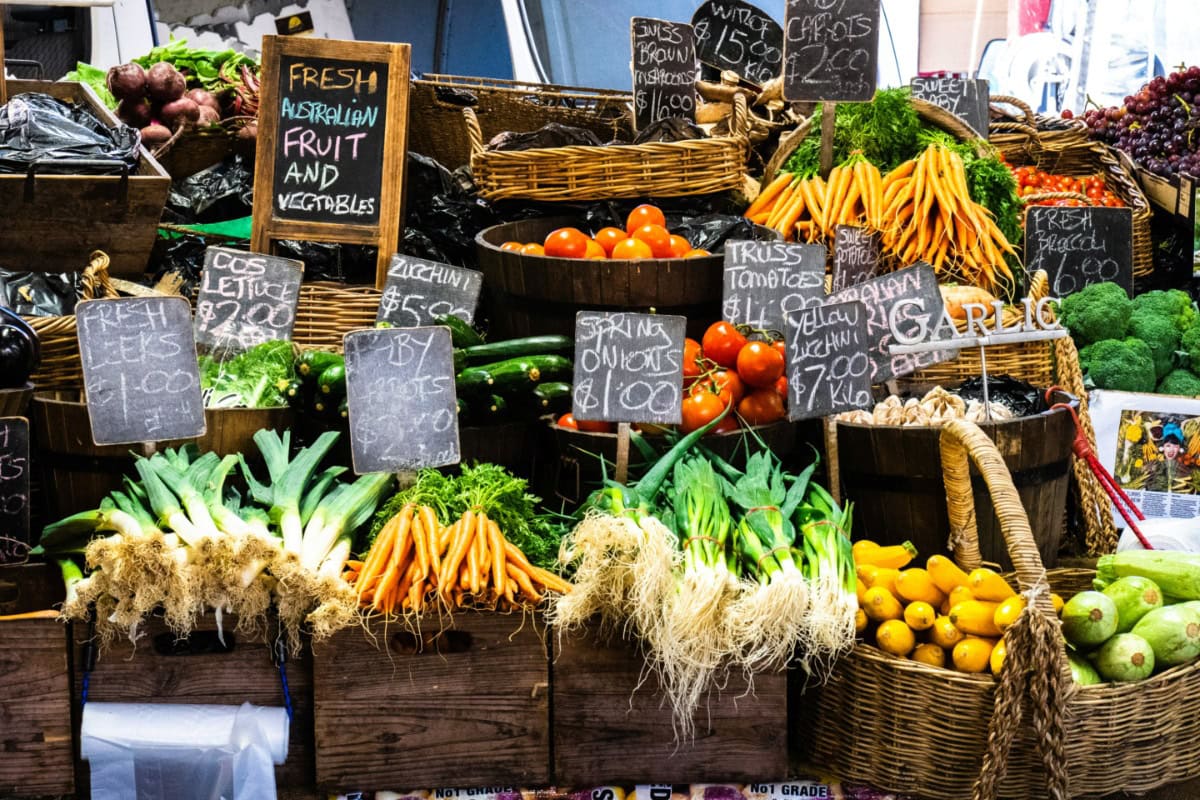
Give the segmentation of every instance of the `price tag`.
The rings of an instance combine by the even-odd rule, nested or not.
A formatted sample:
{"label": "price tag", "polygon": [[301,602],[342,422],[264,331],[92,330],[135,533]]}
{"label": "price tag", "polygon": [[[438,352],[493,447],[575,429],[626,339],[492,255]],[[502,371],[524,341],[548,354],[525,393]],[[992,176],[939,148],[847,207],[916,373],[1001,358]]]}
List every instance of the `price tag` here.
{"label": "price tag", "polygon": [[989,85],[987,79],[973,79],[954,77],[914,77],[909,85],[913,96],[930,102],[952,113],[969,126],[982,138],[987,138],[990,118],[989,110],[990,96]]}
{"label": "price tag", "polygon": [[1049,276],[1051,296],[1061,298],[1080,290],[1091,284],[1106,281],[1116,282],[1132,295],[1133,285],[1132,244],[1132,211],[1127,208],[1030,206],[1026,212],[1025,265],[1030,274],[1038,270],[1045,270]]}
{"label": "price tag", "polygon": [[640,130],[661,119],[678,117],[694,120],[696,105],[695,84],[698,72],[692,27],[687,24],[634,16],[631,20],[633,84],[633,97],[636,129]]}
{"label": "price tag", "polygon": [[724,258],[723,316],[725,320],[755,328],[784,332],[787,315],[810,305],[818,305],[824,301],[826,252],[825,246],[812,244],[786,244],[781,242],[731,241],[726,242]]}
{"label": "price tag", "polygon": [[460,456],[452,344],[449,330],[443,326],[362,330],[345,334],[344,343],[352,459],[355,473],[395,472],[456,464]]}
{"label": "price tag", "polygon": [[0,564],[24,561],[33,543],[31,539],[29,499],[30,491],[29,460],[29,424],[27,419],[20,417],[0,418]]}
{"label": "price tag", "polygon": [[198,438],[206,432],[190,303],[182,297],[137,297],[85,301],[77,304],[76,315],[86,397],[94,442],[99,445],[124,444]]}
{"label": "price tag", "polygon": [[783,96],[786,101],[871,101],[876,89],[878,41],[880,20],[880,0],[786,0],[784,31]]}
{"label": "price tag", "polygon": [[783,54],[783,30],[777,21],[761,9],[743,0],[708,0],[698,7],[691,20],[697,54],[701,62],[720,70],[730,70],[752,83],[761,86],[780,74]]}
{"label": "price tag", "polygon": [[482,273],[415,257],[397,254],[392,256],[376,319],[400,327],[412,327],[434,324],[438,316],[453,315],[468,323],[472,323],[482,284]]}
{"label": "price tag", "polygon": [[291,340],[304,265],[300,261],[210,246],[206,251],[195,315],[194,328],[196,344],[207,351],[237,353],[267,341]]}
{"label": "price tag", "polygon": [[[923,331],[935,331],[934,339],[948,338],[951,333],[937,330],[945,311],[934,269],[922,262],[899,271],[878,277],[831,295],[827,302],[831,304],[858,300],[865,305],[867,330],[867,351],[871,361],[870,383],[874,384],[909,374],[923,368],[955,358],[958,351],[946,350],[894,355],[888,350],[894,339],[889,318],[894,316],[898,331],[905,336],[912,336],[924,340],[931,337],[919,334]],[[902,303],[899,313],[893,314],[892,308]]]}
{"label": "price tag", "polygon": [[855,226],[836,225],[831,284],[831,292],[836,293],[846,288],[860,284],[872,278],[878,268],[881,251],[880,235],[876,232]]}
{"label": "price tag", "polygon": [[860,302],[853,301],[817,306],[788,314],[787,340],[789,400],[788,415],[792,421],[823,416],[872,405],[871,382],[871,361],[867,353],[868,337],[865,305]]}
{"label": "price tag", "polygon": [[579,420],[599,420],[611,422],[678,424],[681,420],[682,388],[682,367],[686,318],[679,316],[581,311],[576,314],[573,414]]}

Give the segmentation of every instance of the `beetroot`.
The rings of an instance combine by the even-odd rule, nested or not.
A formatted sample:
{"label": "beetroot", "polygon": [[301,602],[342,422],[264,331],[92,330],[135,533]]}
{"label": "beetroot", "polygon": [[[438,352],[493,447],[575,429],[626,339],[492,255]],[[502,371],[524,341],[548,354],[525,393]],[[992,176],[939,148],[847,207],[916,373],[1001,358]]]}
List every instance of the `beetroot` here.
{"label": "beetroot", "polygon": [[250,122],[243,126],[238,132],[238,138],[245,140],[255,140],[257,136],[257,124],[254,122]]}
{"label": "beetroot", "polygon": [[197,122],[200,115],[200,107],[193,101],[186,97],[182,97],[163,105],[159,113],[159,117],[166,126],[172,129],[184,124]]}
{"label": "beetroot", "polygon": [[220,114],[210,106],[206,105],[199,105],[199,115],[196,124],[199,126],[208,126],[220,123],[221,118]]}
{"label": "beetroot", "polygon": [[141,129],[141,137],[143,145],[149,147],[156,147],[168,141],[171,137],[171,131],[159,123],[151,123]]}
{"label": "beetroot", "polygon": [[152,120],[152,112],[149,104],[144,98],[125,98],[118,103],[117,116],[130,127],[141,128],[149,124]]}
{"label": "beetroot", "polygon": [[142,98],[146,92],[147,75],[145,70],[139,65],[135,63],[127,63],[110,68],[106,77],[106,85],[111,94],[118,100],[137,100]]}
{"label": "beetroot", "polygon": [[217,112],[220,116],[220,105],[215,95],[203,89],[197,88],[188,91],[185,96],[193,101],[202,108],[206,106]]}
{"label": "beetroot", "polygon": [[146,92],[152,101],[163,104],[167,104],[180,98],[184,95],[186,88],[186,82],[184,76],[172,65],[166,62],[158,62],[149,69],[146,76]]}

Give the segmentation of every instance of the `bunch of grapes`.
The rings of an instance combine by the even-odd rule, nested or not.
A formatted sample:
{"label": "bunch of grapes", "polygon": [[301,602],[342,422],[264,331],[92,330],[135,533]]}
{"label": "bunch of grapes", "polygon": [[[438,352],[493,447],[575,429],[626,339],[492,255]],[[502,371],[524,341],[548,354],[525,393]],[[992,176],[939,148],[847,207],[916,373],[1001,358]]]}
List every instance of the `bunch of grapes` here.
{"label": "bunch of grapes", "polygon": [[[1186,175],[1200,177],[1200,66],[1193,66],[1164,77],[1156,77],[1136,94],[1125,97],[1123,106],[1088,110],[1083,115],[1091,138],[1108,144],[1128,153],[1139,164],[1154,173],[1165,176]],[[1065,118],[1073,115],[1064,111]]]}

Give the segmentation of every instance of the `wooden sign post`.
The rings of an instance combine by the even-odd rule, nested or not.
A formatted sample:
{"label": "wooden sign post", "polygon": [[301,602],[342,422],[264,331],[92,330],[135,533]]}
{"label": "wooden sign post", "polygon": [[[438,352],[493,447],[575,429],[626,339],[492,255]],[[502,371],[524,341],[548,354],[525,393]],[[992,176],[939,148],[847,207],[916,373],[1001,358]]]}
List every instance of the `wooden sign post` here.
{"label": "wooden sign post", "polygon": [[460,451],[452,344],[448,327],[424,327],[358,330],[345,335],[344,342],[352,460],[355,473],[402,472],[459,463]]}
{"label": "wooden sign post", "polygon": [[678,424],[681,420],[683,392],[683,354],[686,318],[681,316],[580,311],[576,316],[574,378],[571,410],[577,420],[616,422],[618,427],[617,481],[623,481],[628,468],[629,423]]}
{"label": "wooden sign post", "polygon": [[406,161],[410,55],[410,45],[328,40],[315,38],[264,36],[253,216],[253,250],[270,254],[274,241],[285,239],[372,245],[378,248],[376,286],[382,289],[390,260],[398,244],[403,208],[403,179]]}
{"label": "wooden sign post", "polygon": [[20,417],[0,418],[0,564],[24,561],[32,544],[30,526],[29,424],[27,419]]}
{"label": "wooden sign post", "polygon": [[190,305],[183,297],[135,297],[83,301],[77,306],[76,313],[85,392],[93,439],[96,444],[133,444],[197,438],[206,431]]}

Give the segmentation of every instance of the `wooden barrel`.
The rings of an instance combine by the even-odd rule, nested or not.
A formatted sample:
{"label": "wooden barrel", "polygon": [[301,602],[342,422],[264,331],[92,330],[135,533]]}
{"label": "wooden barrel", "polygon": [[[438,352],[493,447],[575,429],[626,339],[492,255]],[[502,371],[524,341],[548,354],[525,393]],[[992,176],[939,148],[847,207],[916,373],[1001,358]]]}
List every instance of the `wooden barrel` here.
{"label": "wooden barrel", "polygon": [[[42,498],[40,506],[46,520],[53,520],[98,506],[100,500],[110,492],[121,487],[123,475],[134,475],[134,445],[97,445],[93,442],[86,403],[81,402],[78,391],[35,392],[33,399],[32,422],[34,446],[33,463],[41,478]],[[263,428],[281,430],[292,427],[294,412],[287,408],[266,409],[205,409],[207,434],[193,441],[204,451],[213,451],[221,455],[243,452],[252,460],[258,455],[252,440],[254,433]],[[157,443],[158,448],[177,447],[187,443],[183,441]]]}
{"label": "wooden barrel", "polygon": [[0,417],[19,416],[26,416],[34,390],[34,384],[25,382],[24,386],[7,389],[0,389]]}
{"label": "wooden barrel", "polygon": [[[484,314],[489,319],[491,339],[548,334],[574,335],[575,312],[582,310],[654,312],[688,317],[690,335],[698,339],[709,323],[720,317],[723,286],[723,254],[687,259],[605,260],[556,258],[526,255],[499,249],[507,241],[542,242],[551,231],[561,227],[582,225],[577,218],[561,217],[517,221],[487,228],[475,237],[480,266],[485,278]],[[756,225],[755,237],[764,240],[779,238],[773,230]]]}
{"label": "wooden barrel", "polygon": [[[885,544],[911,540],[923,558],[935,553],[948,554],[949,523],[939,446],[940,428],[928,426],[879,426],[838,423],[837,443],[842,495],[854,503],[854,539],[868,538]],[[981,423],[980,427],[993,440],[1004,457],[1027,513],[1045,566],[1054,567],[1065,524],[1074,426],[1070,413],[1059,410],[1001,422]],[[1002,533],[983,479],[971,467],[982,559],[1012,569]],[[1059,401],[1078,403],[1065,395]]]}

